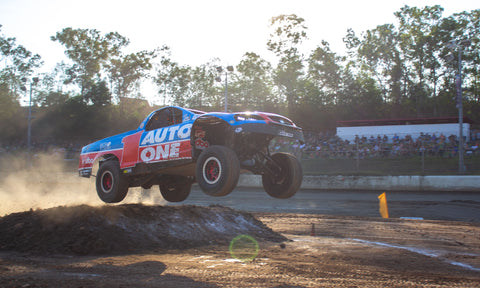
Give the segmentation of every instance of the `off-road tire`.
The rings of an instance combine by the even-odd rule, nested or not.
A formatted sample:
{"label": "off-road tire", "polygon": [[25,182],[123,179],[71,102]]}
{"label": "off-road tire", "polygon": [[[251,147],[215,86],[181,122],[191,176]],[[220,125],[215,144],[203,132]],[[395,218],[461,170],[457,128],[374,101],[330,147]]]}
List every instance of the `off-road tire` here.
{"label": "off-road tire", "polygon": [[[288,153],[276,153],[271,156],[272,160],[275,162],[274,167],[270,167],[272,171],[277,171],[276,175],[272,175],[268,173],[264,173],[262,176],[262,183],[265,191],[274,198],[285,199],[292,197],[299,189],[301,185],[303,177],[303,171],[300,163],[296,157]],[[272,163],[268,163],[267,165],[272,165]]]}
{"label": "off-road tire", "polygon": [[196,164],[196,179],[201,189],[208,195],[218,197],[228,195],[236,186],[238,182],[240,171],[240,166],[239,161],[234,151],[227,147],[214,145],[206,148],[200,155]]}
{"label": "off-road tire", "polygon": [[114,160],[109,160],[101,163],[97,173],[96,182],[96,187],[97,193],[100,199],[107,203],[116,203],[120,202],[124,199],[127,194],[129,188],[127,179],[121,174],[119,166],[119,162]]}
{"label": "off-road tire", "polygon": [[159,189],[162,196],[166,201],[171,202],[181,202],[187,199],[190,193],[191,189],[192,181],[188,177],[178,176],[173,176],[165,181],[159,185]]}

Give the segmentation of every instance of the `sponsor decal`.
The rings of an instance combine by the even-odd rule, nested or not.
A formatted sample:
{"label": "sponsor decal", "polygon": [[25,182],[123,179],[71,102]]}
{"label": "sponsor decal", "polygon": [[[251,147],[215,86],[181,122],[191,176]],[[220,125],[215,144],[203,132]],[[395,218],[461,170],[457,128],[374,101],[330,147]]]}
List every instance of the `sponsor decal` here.
{"label": "sponsor decal", "polygon": [[131,167],[136,165],[138,161],[138,154],[140,138],[143,132],[139,130],[139,132],[126,136],[122,139],[123,147],[123,151],[121,160],[120,167],[123,168]]}
{"label": "sponsor decal", "polygon": [[185,139],[189,138],[191,130],[192,124],[186,124],[181,126],[179,125],[162,128],[150,131],[147,132],[141,141],[140,146],[143,146],[157,144],[164,142]]}
{"label": "sponsor decal", "polygon": [[113,150],[104,151],[98,152],[93,152],[82,154],[80,155],[79,164],[79,169],[92,167],[96,159],[100,158],[101,157],[106,154],[112,154],[116,156],[116,157],[120,159],[122,151],[122,149],[115,149]]}
{"label": "sponsor decal", "polygon": [[142,162],[156,162],[179,159],[191,158],[191,153],[190,144],[188,140],[184,141],[181,141],[162,144],[144,147],[140,147],[139,155]]}
{"label": "sponsor decal", "polygon": [[294,136],[293,133],[290,133],[283,130],[279,131],[278,135],[287,137],[291,137],[292,138]]}
{"label": "sponsor decal", "polygon": [[93,164],[98,154],[99,153],[89,153],[87,154],[81,154],[80,157],[79,168],[93,167],[92,166]]}
{"label": "sponsor decal", "polygon": [[199,138],[195,140],[195,147],[199,149],[203,149],[209,147],[209,142],[205,140]]}
{"label": "sponsor decal", "polygon": [[93,164],[94,160],[94,158],[91,158],[87,156],[86,158],[82,159],[82,165],[84,165]]}
{"label": "sponsor decal", "polygon": [[206,132],[200,128],[199,128],[195,130],[195,147],[199,149],[204,149],[208,147],[209,147],[209,142],[203,139],[206,135]]}
{"label": "sponsor decal", "polygon": [[195,132],[195,138],[204,138],[206,134],[205,131],[200,128],[201,129],[196,129]]}
{"label": "sponsor decal", "polygon": [[101,143],[100,145],[100,149],[101,151],[106,150],[110,150],[111,148],[111,142],[106,142],[108,143]]}

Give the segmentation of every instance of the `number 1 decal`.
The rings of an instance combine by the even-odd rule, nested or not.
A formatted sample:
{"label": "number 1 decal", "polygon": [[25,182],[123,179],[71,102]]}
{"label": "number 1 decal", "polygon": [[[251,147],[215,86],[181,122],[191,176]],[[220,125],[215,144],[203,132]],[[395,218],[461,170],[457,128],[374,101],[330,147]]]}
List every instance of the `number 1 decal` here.
{"label": "number 1 decal", "polygon": [[122,139],[123,147],[123,152],[120,167],[121,169],[135,166],[138,161],[138,155],[140,138],[142,134],[142,131],[141,131],[134,134],[127,136]]}

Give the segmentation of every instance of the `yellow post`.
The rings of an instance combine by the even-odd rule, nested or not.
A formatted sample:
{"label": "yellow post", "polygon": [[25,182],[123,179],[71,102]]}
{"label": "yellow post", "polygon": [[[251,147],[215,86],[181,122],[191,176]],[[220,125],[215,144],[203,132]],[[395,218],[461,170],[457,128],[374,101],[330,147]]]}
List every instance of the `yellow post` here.
{"label": "yellow post", "polygon": [[378,196],[379,202],[379,211],[382,217],[385,218],[389,218],[387,202],[386,195],[386,193],[385,192]]}

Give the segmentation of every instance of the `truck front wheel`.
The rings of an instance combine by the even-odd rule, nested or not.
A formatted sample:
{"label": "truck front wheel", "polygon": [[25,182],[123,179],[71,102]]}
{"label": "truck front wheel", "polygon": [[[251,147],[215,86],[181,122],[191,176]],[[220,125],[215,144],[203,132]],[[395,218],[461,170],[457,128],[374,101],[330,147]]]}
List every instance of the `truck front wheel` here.
{"label": "truck front wheel", "polygon": [[166,201],[171,202],[181,202],[187,199],[190,193],[191,189],[192,182],[188,177],[178,176],[173,176],[158,185],[162,196]]}
{"label": "truck front wheel", "polygon": [[229,194],[236,186],[238,182],[240,171],[240,166],[239,161],[234,151],[227,147],[214,145],[207,148],[201,153],[197,161],[196,168],[196,177],[198,184],[203,191],[205,193],[211,196],[224,196]]}
{"label": "truck front wheel", "polygon": [[107,203],[117,203],[122,201],[125,197],[127,193],[129,188],[127,179],[121,175],[118,161],[110,160],[101,163],[99,169],[97,173],[96,182],[96,188],[99,198],[103,201]]}
{"label": "truck front wheel", "polygon": [[262,183],[265,191],[274,198],[285,199],[292,197],[299,189],[301,185],[303,177],[303,171],[300,163],[296,157],[287,153],[276,153],[271,156],[274,163],[269,163],[267,164],[273,173],[264,173],[262,176]]}

